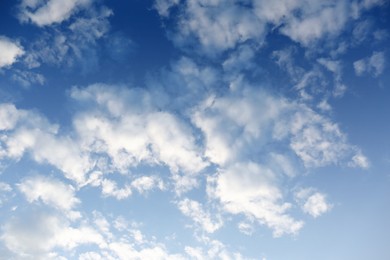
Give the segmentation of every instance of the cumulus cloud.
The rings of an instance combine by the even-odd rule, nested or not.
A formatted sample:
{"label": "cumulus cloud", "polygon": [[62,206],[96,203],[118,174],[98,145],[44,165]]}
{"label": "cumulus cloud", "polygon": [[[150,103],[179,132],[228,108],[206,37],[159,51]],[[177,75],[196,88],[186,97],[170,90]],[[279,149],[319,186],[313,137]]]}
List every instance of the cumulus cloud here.
{"label": "cumulus cloud", "polygon": [[20,5],[20,12],[19,17],[21,21],[26,22],[31,22],[39,26],[47,26],[56,23],[60,23],[66,20],[79,10],[88,7],[92,0],[60,0],[38,1],[23,0]]}
{"label": "cumulus cloud", "polygon": [[[33,159],[39,163],[47,163],[53,165],[64,172],[65,176],[79,184],[85,183],[85,175],[93,166],[87,155],[82,152],[76,141],[64,136],[58,135],[58,125],[52,124],[45,118],[38,113],[30,111],[15,108],[13,104],[3,104],[0,106],[1,124],[0,129],[7,132],[2,132],[3,138],[1,142],[0,157],[18,160],[26,153],[30,154]],[[54,154],[52,148],[56,146],[56,151]]]}
{"label": "cumulus cloud", "polygon": [[260,223],[269,226],[273,231],[274,236],[278,237],[284,234],[295,234],[303,227],[303,222],[296,220],[289,216],[287,212],[291,204],[283,202],[283,196],[281,191],[277,185],[276,175],[270,170],[263,166],[251,162],[247,163],[242,163],[233,165],[226,169],[221,171],[215,176],[209,179],[209,186],[210,196],[220,201],[226,211],[235,214],[242,214],[255,219]]}
{"label": "cumulus cloud", "polygon": [[16,41],[3,36],[0,36],[0,69],[4,67],[6,67],[10,66],[17,61],[17,59],[25,53],[25,52],[22,46]]}
{"label": "cumulus cloud", "polygon": [[322,193],[315,191],[315,189],[311,188],[302,188],[295,193],[295,197],[297,201],[301,204],[301,209],[306,213],[310,215],[315,218],[331,210],[333,206],[327,201],[326,197],[327,196]]}
{"label": "cumulus cloud", "polygon": [[384,70],[385,66],[385,56],[384,52],[374,52],[371,56],[363,59],[358,60],[353,63],[354,69],[357,76],[362,76],[366,72],[376,77],[380,76]]}
{"label": "cumulus cloud", "polygon": [[[208,165],[202,158],[200,151],[196,144],[190,127],[182,122],[172,114],[168,112],[159,111],[155,108],[150,95],[141,89],[133,90],[117,89],[120,94],[112,88],[108,90],[104,85],[95,85],[85,89],[74,89],[71,94],[74,99],[85,102],[95,102],[94,110],[87,113],[82,113],[76,117],[74,123],[76,130],[82,139],[82,146],[92,152],[104,152],[111,158],[111,166],[120,172],[130,167],[135,166],[141,163],[162,164],[168,166],[179,182],[181,174],[184,174],[184,178],[197,173]],[[190,183],[188,189],[195,183]],[[96,143],[102,144],[97,148]]]}
{"label": "cumulus cloud", "polygon": [[81,202],[75,195],[75,189],[70,185],[65,184],[60,181],[46,177],[40,176],[35,177],[31,177],[24,180],[20,183],[18,185],[19,190],[24,194],[27,200],[31,203],[37,201],[41,201],[46,204],[53,207],[63,211],[73,213],[77,213],[71,211]]}

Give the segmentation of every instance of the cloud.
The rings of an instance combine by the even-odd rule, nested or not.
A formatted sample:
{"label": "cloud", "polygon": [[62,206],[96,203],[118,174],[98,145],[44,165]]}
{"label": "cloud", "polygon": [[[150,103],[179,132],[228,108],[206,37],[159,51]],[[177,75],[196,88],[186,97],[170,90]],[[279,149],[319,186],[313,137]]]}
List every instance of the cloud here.
{"label": "cloud", "polygon": [[377,77],[383,73],[385,66],[385,56],[384,52],[373,52],[372,56],[362,59],[358,60],[353,63],[354,69],[357,76],[362,76],[366,72],[374,76],[375,77]]}
{"label": "cloud", "polygon": [[179,5],[179,13],[173,18],[178,21],[173,39],[180,46],[185,48],[199,42],[199,46],[204,53],[212,57],[221,52],[232,49],[245,42],[252,41],[261,44],[264,40],[267,34],[277,32],[304,46],[309,47],[321,40],[329,38],[333,38],[341,33],[349,22],[358,19],[364,11],[382,3],[378,1],[364,2],[338,1],[310,1],[306,0],[288,1],[284,0],[278,1],[246,1],[246,5],[234,0],[224,1],[205,1],[199,0],[179,3],[175,1],[155,1],[155,6],[160,15],[166,18],[169,14],[169,8]]}
{"label": "cloud", "polygon": [[261,224],[266,225],[272,229],[274,236],[278,237],[284,234],[295,234],[303,227],[303,222],[295,220],[287,214],[287,210],[291,207],[291,204],[283,202],[282,192],[277,185],[275,173],[263,166],[250,162],[248,163],[241,163],[233,165],[224,170],[220,170],[217,175],[209,179],[209,186],[210,196],[220,201],[226,211],[235,214],[242,214],[255,219]]}
{"label": "cloud", "polygon": [[19,216],[6,223],[2,227],[3,232],[0,238],[8,249],[18,258],[51,259],[57,259],[58,253],[52,253],[52,249],[59,248],[66,250],[71,250],[82,245],[94,244],[104,248],[105,242],[102,236],[88,225],[73,227],[65,220],[58,216],[42,213],[30,212],[29,215]]}
{"label": "cloud", "polygon": [[[364,155],[356,147],[349,144],[345,135],[331,119],[316,112],[303,103],[275,96],[264,90],[252,87],[243,80],[232,83],[231,89],[218,96],[210,95],[182,114],[169,106],[164,107],[158,100],[161,96],[151,90],[96,84],[83,88],[75,87],[68,91],[73,103],[80,108],[72,117],[72,126],[66,132],[57,125],[52,124],[37,112],[19,109],[11,104],[1,104],[0,109],[0,127],[3,136],[0,154],[2,158],[18,160],[28,153],[36,163],[51,165],[58,169],[78,187],[89,185],[100,188],[103,196],[110,196],[124,200],[135,191],[143,193],[153,189],[162,190],[170,186],[179,198],[185,192],[198,187],[201,180],[207,179],[207,191],[210,199],[225,213],[244,216],[246,220],[270,227],[276,237],[285,234],[295,234],[303,227],[303,222],[295,219],[289,211],[294,205],[286,199],[281,183],[297,176],[302,167],[307,169],[340,164],[365,168]],[[214,232],[222,225],[223,220],[213,216],[199,202],[187,199],[178,199],[179,209],[207,232]],[[24,192],[31,201],[39,199],[45,203],[60,207],[48,199],[58,183],[41,180],[34,182],[30,180],[25,182]],[[170,172],[170,176],[133,174],[132,170],[145,166]],[[201,174],[209,167],[215,169],[215,173],[207,177]],[[51,189],[34,189],[44,182]],[[189,65],[190,75],[197,68]],[[37,192],[34,196],[26,191]]]}
{"label": "cloud", "polygon": [[14,74],[12,75],[12,79],[17,82],[21,85],[26,88],[31,86],[32,84],[43,85],[45,82],[45,78],[42,74],[36,73],[29,71],[24,71],[15,69],[14,71],[13,69]]}
{"label": "cloud", "polygon": [[170,9],[176,5],[179,4],[180,0],[155,0],[154,4],[154,8],[156,9],[160,16],[164,17],[168,17],[169,15]]}
{"label": "cloud", "polygon": [[306,213],[310,215],[315,218],[316,218],[332,209],[332,204],[328,203],[326,199],[326,195],[323,194],[319,192],[316,192],[315,189],[311,188],[302,188],[295,193],[295,197],[297,201],[301,204],[301,209]]}
{"label": "cloud", "polygon": [[[117,88],[109,88],[102,85],[94,85],[84,89],[73,89],[70,96],[81,102],[92,102],[92,109],[88,112],[76,116],[74,123],[76,129],[82,140],[82,146],[91,152],[107,153],[111,161],[110,167],[118,171],[124,171],[129,168],[144,163],[155,165],[162,164],[168,166],[178,183],[184,190],[196,184],[180,181],[197,173],[206,167],[207,163],[203,160],[200,151],[195,142],[191,128],[172,114],[168,112],[159,111],[154,106],[152,98],[148,93],[140,89],[129,90]],[[95,146],[98,142],[101,146]]]}
{"label": "cloud", "polygon": [[289,37],[293,40],[307,46],[315,41],[323,38],[327,36],[333,36],[338,34],[344,27],[349,17],[349,6],[343,1],[335,1],[330,5],[326,3],[321,3],[321,1],[301,1],[306,3],[308,6],[300,5],[299,9],[304,14],[300,16],[288,15],[285,24],[281,27],[281,32]]}
{"label": "cloud", "polygon": [[98,65],[97,44],[100,39],[108,33],[110,26],[108,19],[114,12],[104,6],[98,9],[92,5],[85,13],[84,17],[77,17],[71,20],[69,25],[61,30],[55,29],[41,33],[38,38],[31,43],[23,61],[29,69],[39,67],[43,64],[71,67],[78,66],[84,73],[95,69]]}
{"label": "cloud", "polygon": [[178,202],[177,204],[180,211],[185,215],[191,218],[196,224],[201,226],[203,230],[207,232],[208,233],[212,233],[222,227],[223,223],[220,217],[217,216],[213,218],[212,215],[204,210],[202,204],[196,201],[186,198],[185,199]]}
{"label": "cloud", "polygon": [[27,178],[17,185],[19,190],[24,194],[28,202],[32,203],[33,202],[40,201],[59,210],[63,211],[67,214],[69,214],[71,218],[76,217],[80,217],[80,213],[73,211],[73,209],[81,202],[75,195],[75,190],[72,185],[67,185],[58,180],[47,177],[41,176]]}
{"label": "cloud", "polygon": [[24,54],[25,52],[22,46],[16,41],[15,41],[3,36],[0,36],[0,69],[3,68],[11,66],[12,64],[16,62],[18,58]]}
{"label": "cloud", "polygon": [[20,10],[19,19],[24,22],[31,22],[41,27],[44,26],[48,26],[56,23],[60,23],[70,18],[74,14],[81,9],[87,8],[91,1],[89,0],[60,0],[38,1],[23,0],[20,5]]}
{"label": "cloud", "polygon": [[186,254],[192,258],[190,259],[236,259],[238,260],[249,259],[242,256],[240,253],[229,250],[228,246],[217,240],[215,240],[205,236],[200,238],[201,242],[205,244],[204,248],[198,247],[186,246],[185,250]]}
{"label": "cloud", "polygon": [[131,186],[135,189],[142,194],[147,192],[150,190],[157,188],[161,190],[164,190],[164,184],[162,180],[157,176],[143,176],[137,178],[132,181]]}
{"label": "cloud", "polygon": [[[85,174],[93,167],[93,163],[89,160],[88,156],[81,151],[76,140],[73,140],[66,136],[60,136],[58,132],[58,125],[50,124],[46,118],[35,112],[15,108],[13,104],[5,104],[0,105],[1,124],[0,129],[7,132],[2,132],[3,138],[1,141],[2,145],[0,151],[0,158],[8,158],[18,160],[26,153],[30,154],[33,160],[39,163],[48,163],[58,168],[64,173],[66,177],[74,181],[79,184],[85,183]],[[57,148],[54,154],[52,148]]]}
{"label": "cloud", "polygon": [[369,168],[370,164],[368,158],[364,156],[364,155],[359,152],[354,156],[353,155],[352,160],[349,164],[349,166],[353,167],[368,168]]}

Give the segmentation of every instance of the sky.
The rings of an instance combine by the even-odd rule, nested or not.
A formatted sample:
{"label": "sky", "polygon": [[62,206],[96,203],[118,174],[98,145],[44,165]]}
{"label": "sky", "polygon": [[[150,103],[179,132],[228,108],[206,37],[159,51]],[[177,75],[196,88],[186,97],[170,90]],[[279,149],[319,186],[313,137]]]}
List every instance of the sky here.
{"label": "sky", "polygon": [[390,2],[385,0],[104,0],[3,0],[0,4],[0,259],[195,259],[336,260],[390,259],[390,101]]}

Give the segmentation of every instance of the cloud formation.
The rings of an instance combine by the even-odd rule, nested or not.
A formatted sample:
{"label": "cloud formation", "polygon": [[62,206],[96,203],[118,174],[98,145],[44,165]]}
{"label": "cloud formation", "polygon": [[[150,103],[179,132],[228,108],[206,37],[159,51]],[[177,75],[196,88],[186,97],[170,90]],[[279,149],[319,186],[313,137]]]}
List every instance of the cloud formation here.
{"label": "cloud formation", "polygon": [[0,36],[0,69],[5,67],[9,67],[10,66],[17,61],[17,59],[25,53],[25,52],[22,46],[16,41],[10,39],[4,36]]}
{"label": "cloud formation", "polygon": [[371,56],[363,59],[358,60],[353,63],[354,69],[357,76],[361,76],[365,74],[366,73],[368,73],[374,76],[374,77],[378,77],[383,71],[385,67],[385,56],[384,52],[374,52]]}
{"label": "cloud formation", "polygon": [[39,1],[23,0],[20,5],[20,20],[24,22],[30,22],[35,24],[39,26],[48,26],[56,23],[60,23],[69,18],[75,13],[79,10],[83,8],[87,8],[91,1],[92,0],[59,0]]}
{"label": "cloud formation", "polygon": [[192,43],[191,41],[199,42],[204,52],[211,55],[215,52],[220,52],[234,48],[238,45],[250,40],[262,44],[267,34],[274,30],[288,37],[292,40],[307,47],[325,38],[332,38],[340,34],[348,22],[359,18],[363,11],[377,5],[381,5],[383,1],[326,1],[328,2],[303,0],[295,1],[284,0],[272,1],[248,1],[244,4],[240,1],[231,0],[227,1],[209,1],[197,0],[180,3],[176,1],[157,1],[155,7],[161,16],[167,17],[169,8],[176,5],[180,5],[180,15],[174,17],[177,21],[176,34],[173,39],[180,45],[185,46]]}

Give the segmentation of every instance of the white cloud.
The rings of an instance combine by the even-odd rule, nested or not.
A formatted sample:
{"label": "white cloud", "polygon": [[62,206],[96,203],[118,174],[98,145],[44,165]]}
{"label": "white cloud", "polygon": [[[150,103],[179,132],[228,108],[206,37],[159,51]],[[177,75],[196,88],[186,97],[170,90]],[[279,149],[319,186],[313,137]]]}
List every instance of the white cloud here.
{"label": "white cloud", "polygon": [[237,43],[242,43],[250,39],[255,39],[260,41],[263,35],[265,24],[261,22],[259,18],[250,10],[238,4],[236,6],[235,1],[211,1],[207,2],[199,0],[185,2],[184,13],[179,21],[179,33],[176,37],[177,43],[186,43],[193,36],[198,39],[205,52],[214,56],[213,52],[217,52],[235,47]]}
{"label": "white cloud", "polygon": [[117,258],[121,260],[132,259],[138,260],[147,259],[164,259],[181,260],[185,259],[179,255],[170,254],[162,247],[158,246],[142,249],[138,251],[131,245],[127,243],[119,242],[114,242],[109,245],[110,248],[114,253]]}
{"label": "white cloud", "polygon": [[123,199],[129,197],[132,193],[131,188],[129,185],[122,188],[118,188],[117,185],[117,183],[111,180],[107,179],[104,179],[101,181],[102,193],[105,196],[111,196],[117,198],[118,200]]}
{"label": "white cloud", "polygon": [[164,188],[164,184],[162,180],[159,177],[155,176],[143,176],[138,178],[137,178],[132,181],[131,186],[135,189],[141,194],[153,189],[157,188],[161,190],[165,189]]}
{"label": "white cloud", "polygon": [[37,201],[41,201],[46,204],[55,208],[63,211],[71,218],[80,217],[80,213],[73,211],[73,209],[81,202],[75,195],[75,189],[71,185],[67,185],[60,181],[46,177],[42,176],[37,176],[25,179],[17,185],[19,189],[25,196],[27,200],[31,203]]}
{"label": "white cloud", "polygon": [[352,161],[349,164],[349,166],[353,167],[368,168],[369,168],[370,164],[368,158],[364,156],[364,155],[359,152],[357,154],[352,157]]}
{"label": "white cloud", "polygon": [[[87,155],[82,152],[77,144],[77,140],[73,140],[68,137],[59,136],[58,129],[58,125],[54,125],[49,123],[46,118],[35,112],[20,109],[16,109],[14,105],[10,104],[2,104],[0,108],[0,122],[2,125],[2,130],[9,130],[3,133],[2,146],[0,150],[0,157],[5,158],[20,159],[25,153],[29,153],[34,160],[39,163],[48,163],[63,171],[66,177],[80,184],[85,183],[85,175],[93,166],[93,162],[90,161]],[[53,147],[57,148],[53,153]]]}
{"label": "white cloud", "polygon": [[238,224],[238,228],[240,232],[249,236],[252,235],[255,229],[254,224],[247,221],[243,222],[241,222]]}
{"label": "white cloud", "polygon": [[353,64],[356,75],[361,76],[366,70],[366,64],[364,60],[365,59],[360,59],[362,60],[355,61]]}
{"label": "white cloud", "polygon": [[295,197],[297,201],[301,204],[301,209],[306,213],[310,215],[315,218],[319,217],[321,215],[331,210],[333,206],[329,203],[328,202],[325,195],[319,192],[316,192],[315,189],[311,188],[304,188],[299,190],[295,193]]}
{"label": "white cloud", "polygon": [[33,23],[39,26],[45,26],[50,25],[56,23],[60,23],[69,18],[80,9],[85,8],[90,4],[91,0],[60,0],[38,1],[23,0],[20,6],[20,13],[19,17],[21,21],[27,22],[28,21]]}
{"label": "white cloud", "polygon": [[358,60],[353,63],[354,69],[357,76],[361,76],[366,72],[371,74],[375,77],[377,77],[383,73],[385,66],[385,56],[384,52],[373,52],[372,56],[362,59]]}
{"label": "white cloud", "polygon": [[306,46],[317,40],[329,35],[331,36],[336,35],[343,29],[349,17],[349,6],[343,1],[335,1],[330,5],[327,3],[319,1],[301,1],[308,5],[300,5],[300,10],[303,14],[300,16],[296,16],[287,14],[288,16],[286,24],[281,28],[281,32],[285,34],[295,41],[299,42]]}
{"label": "white cloud", "polygon": [[0,105],[0,130],[4,131],[13,129],[18,121],[20,116],[24,116],[24,112],[20,113],[20,112],[13,104],[7,103],[3,103],[1,104]]}
{"label": "white cloud", "polygon": [[239,260],[248,259],[250,258],[245,258],[239,253],[230,251],[228,247],[224,244],[218,240],[214,240],[206,236],[204,236],[199,239],[206,245],[203,247],[197,247],[185,246],[185,252],[193,259],[222,259],[227,260],[232,259]]}
{"label": "white cloud", "polygon": [[[359,18],[362,12],[377,5],[381,4],[381,1],[373,1],[369,4],[360,2],[353,2],[345,0],[339,1],[333,0],[329,1],[289,0],[269,1],[265,0],[249,1],[244,5],[239,1],[232,0],[226,1],[208,1],[198,0],[194,1],[184,1],[180,4],[179,13],[175,18],[179,20],[174,40],[180,45],[187,46],[195,41],[200,43],[201,49],[212,57],[217,53],[234,48],[238,45],[247,41],[263,42],[265,37],[268,33],[276,31],[285,35],[304,46],[308,46],[320,40],[337,36],[345,27],[348,22]],[[154,2],[161,16],[165,17],[169,16],[169,8],[179,3],[175,1],[159,1]]]}
{"label": "white cloud", "polygon": [[176,5],[179,4],[180,0],[155,0],[154,4],[154,8],[156,9],[160,16],[164,17],[168,17],[170,9]]}
{"label": "white cloud", "polygon": [[218,174],[209,180],[209,188],[210,196],[220,201],[225,210],[233,214],[243,214],[258,221],[261,224],[266,225],[272,229],[274,236],[278,237],[284,234],[295,234],[303,227],[303,222],[295,220],[286,213],[291,206],[291,204],[283,202],[283,197],[282,192],[277,185],[277,176],[270,170],[260,165],[253,163],[239,163],[231,166],[224,170],[220,170]]}
{"label": "white cloud", "polygon": [[180,184],[180,174],[184,174],[183,178],[192,176],[208,165],[201,157],[200,149],[196,146],[192,131],[189,126],[185,124],[172,114],[168,112],[157,111],[154,107],[152,97],[146,92],[142,90],[109,89],[102,85],[94,85],[84,89],[74,89],[71,94],[74,99],[84,102],[93,102],[92,110],[87,113],[81,113],[75,119],[74,123],[76,130],[81,137],[83,147],[91,152],[106,153],[111,160],[111,167],[119,171],[124,171],[128,168],[142,163],[155,164],[167,165]]}
{"label": "white cloud", "polygon": [[95,244],[101,247],[105,247],[105,243],[103,237],[97,232],[89,226],[71,227],[68,222],[59,217],[42,213],[30,213],[29,215],[21,217],[14,218],[3,226],[3,231],[1,238],[5,246],[19,258],[42,259],[51,259],[56,257],[52,257],[51,251],[55,248],[61,248],[66,250],[70,250],[81,245],[90,244]]}
{"label": "white cloud", "polygon": [[220,217],[216,215],[213,219],[211,214],[209,213],[204,210],[202,204],[196,201],[186,198],[177,203],[179,210],[185,215],[191,218],[196,224],[201,226],[203,230],[209,233],[212,233],[222,227],[223,223]]}
{"label": "white cloud", "polygon": [[6,67],[10,66],[17,61],[17,59],[25,53],[21,45],[16,41],[15,41],[3,36],[0,36],[0,69],[4,67]]}
{"label": "white cloud", "polygon": [[[172,187],[178,196],[198,185],[203,170],[211,163],[218,172],[208,179],[208,194],[226,213],[243,215],[272,229],[275,236],[297,233],[303,224],[288,213],[292,205],[284,197],[281,184],[284,178],[294,178],[299,172],[296,167],[320,167],[333,164],[343,164],[365,167],[362,153],[355,147],[350,145],[337,125],[328,118],[317,113],[304,104],[273,96],[266,91],[252,88],[243,81],[234,82],[235,86],[218,97],[211,96],[190,110],[189,119],[156,105],[154,98],[160,98],[145,90],[95,84],[85,88],[73,88],[70,92],[71,97],[83,107],[73,116],[73,127],[65,133],[36,112],[17,109],[11,104],[1,104],[0,109],[0,124],[3,136],[0,156],[18,160],[27,152],[35,162],[50,164],[63,172],[65,177],[73,181],[79,186],[88,185],[101,188],[103,196],[112,196],[118,199],[128,198],[135,190],[141,193],[154,189],[165,189],[165,185]],[[213,232],[222,225],[222,219],[214,218],[195,201],[183,200],[178,204],[183,213],[192,218],[208,232]],[[170,171],[170,176],[132,176],[132,169],[141,166],[161,167]],[[35,198],[51,204],[46,193],[38,193]],[[117,173],[124,174],[118,177],[128,180],[119,185]]]}

